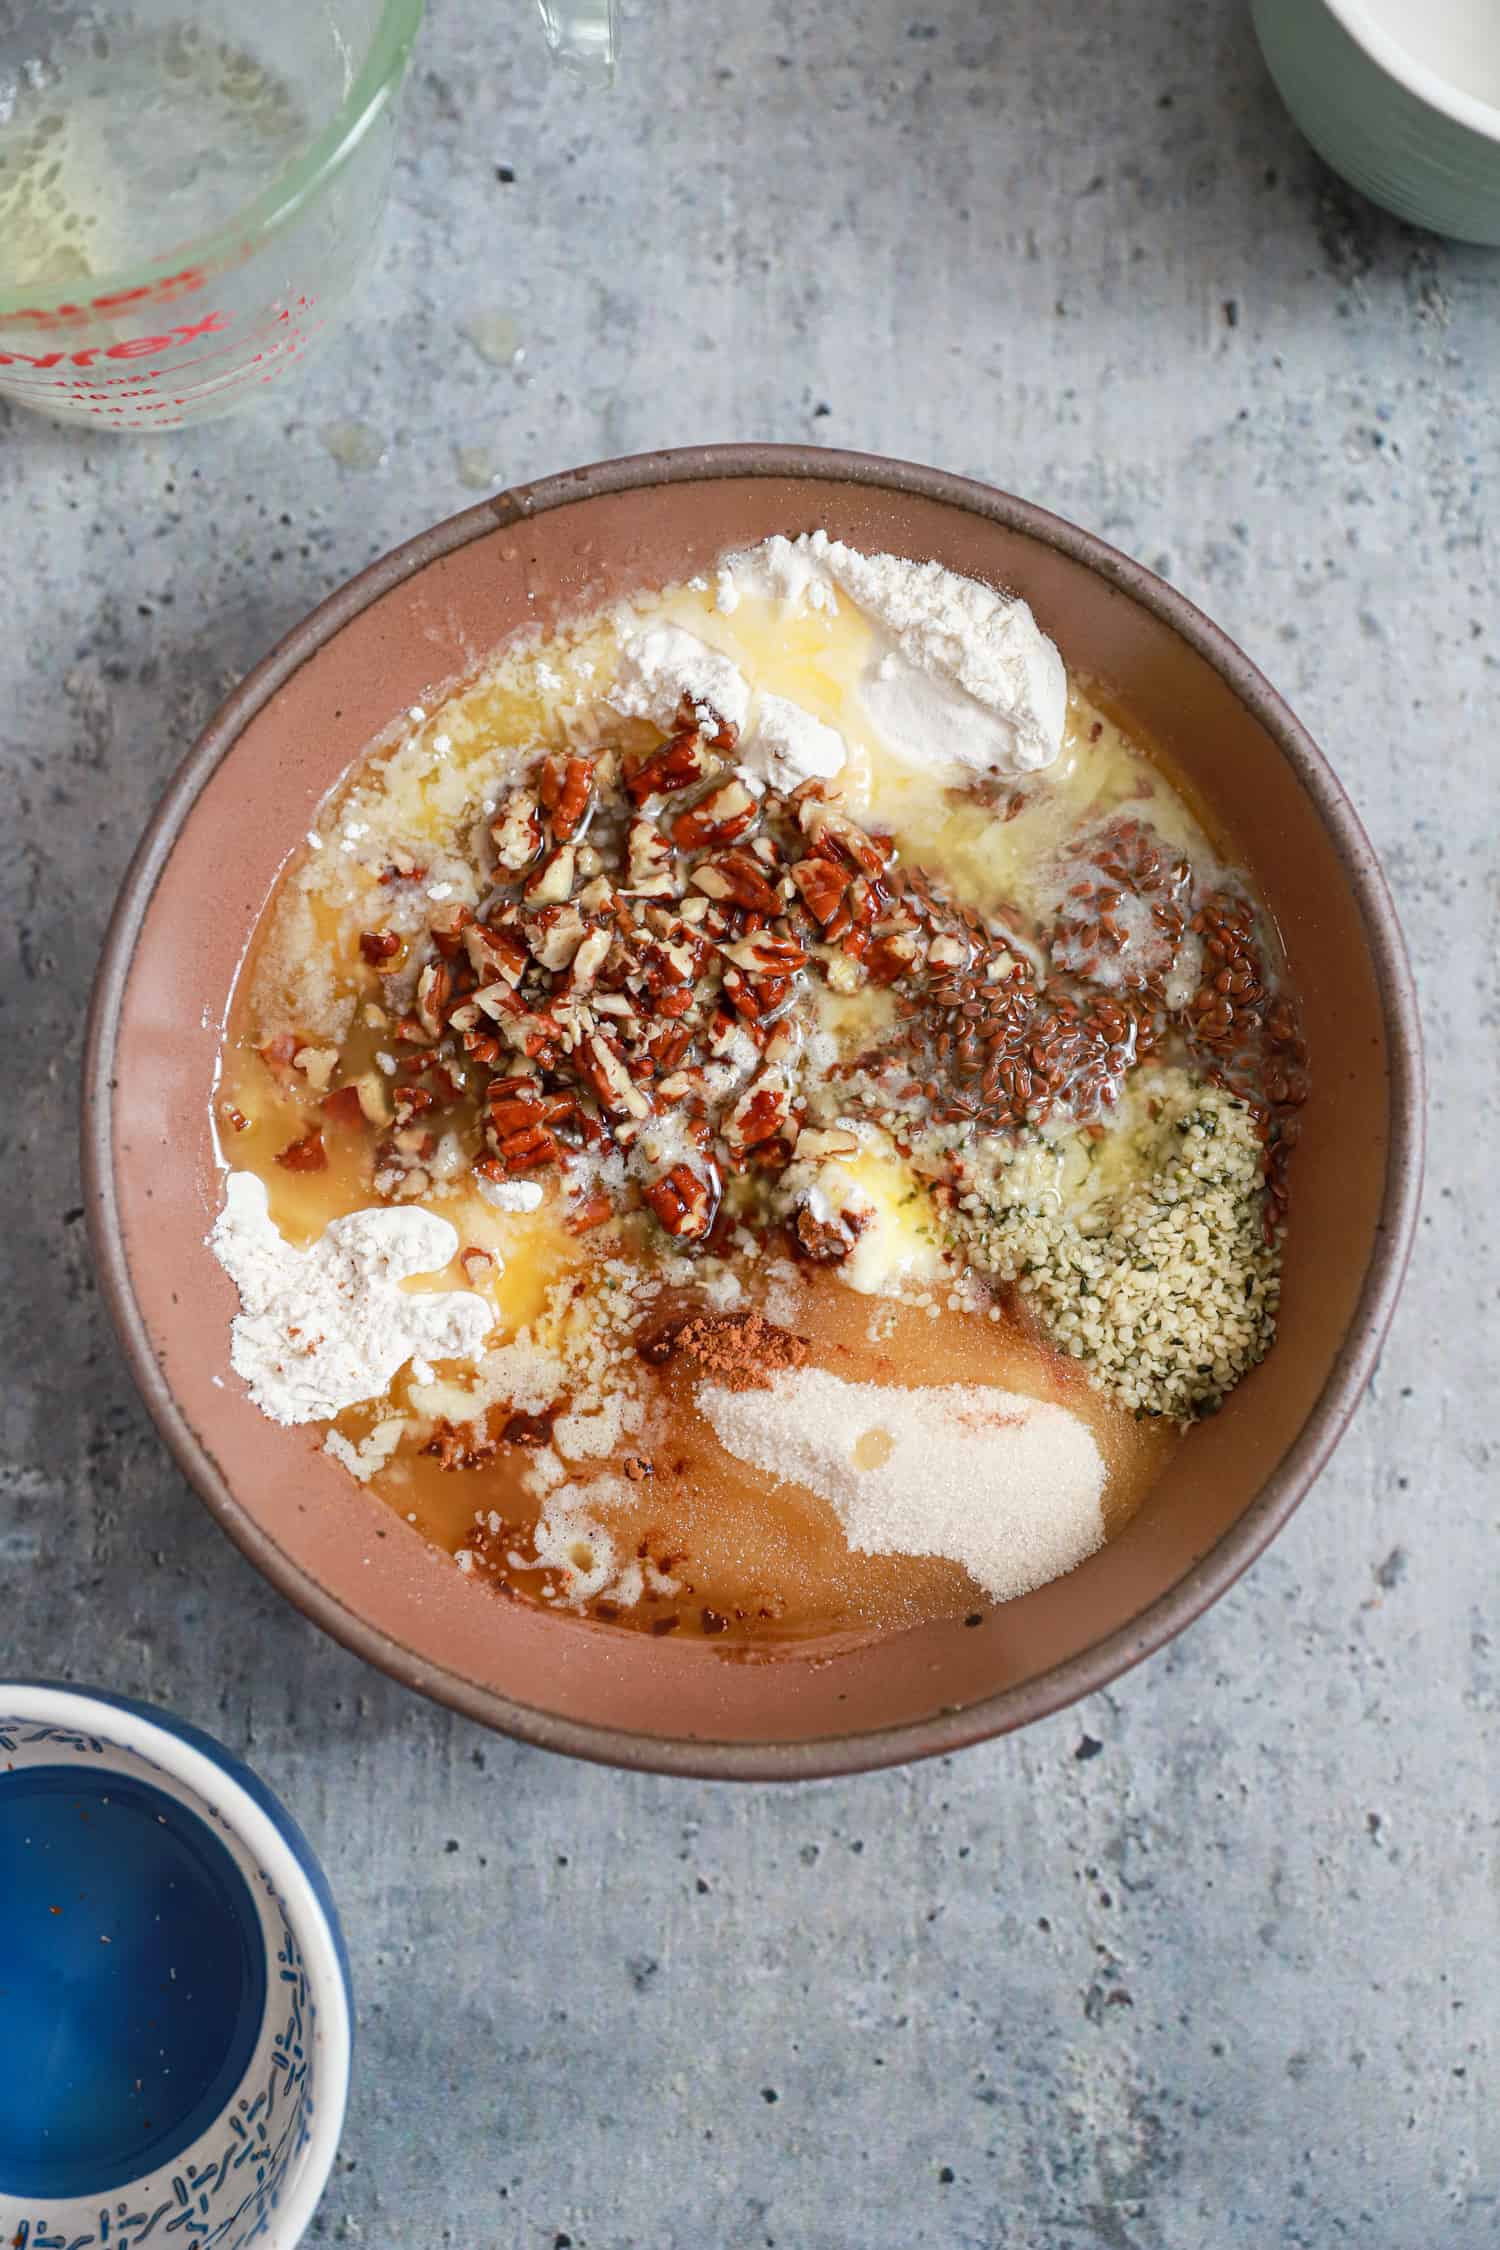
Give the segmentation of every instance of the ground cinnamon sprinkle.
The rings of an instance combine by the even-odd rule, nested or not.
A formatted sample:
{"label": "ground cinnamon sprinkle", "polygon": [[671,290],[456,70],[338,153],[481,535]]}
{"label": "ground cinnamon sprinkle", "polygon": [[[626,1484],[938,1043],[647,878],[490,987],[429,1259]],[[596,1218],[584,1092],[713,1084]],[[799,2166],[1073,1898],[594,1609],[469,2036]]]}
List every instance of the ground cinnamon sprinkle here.
{"label": "ground cinnamon sprinkle", "polygon": [[809,1349],[804,1339],[770,1322],[754,1309],[720,1313],[692,1312],[654,1330],[637,1344],[638,1354],[651,1365],[661,1365],[679,1356],[732,1391],[765,1386],[776,1371],[805,1365]]}

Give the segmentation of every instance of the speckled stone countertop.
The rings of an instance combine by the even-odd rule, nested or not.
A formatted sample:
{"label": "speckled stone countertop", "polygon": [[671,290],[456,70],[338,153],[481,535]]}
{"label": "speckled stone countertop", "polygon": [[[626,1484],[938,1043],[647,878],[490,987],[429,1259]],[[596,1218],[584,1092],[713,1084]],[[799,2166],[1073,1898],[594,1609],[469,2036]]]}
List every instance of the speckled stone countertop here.
{"label": "speckled stone countertop", "polygon": [[[1500,1657],[1495,1608],[1497,813],[1500,259],[1417,236],[1358,203],[1325,174],[1283,118],[1233,0],[776,4],[637,0],[621,87],[603,101],[552,78],[520,0],[438,0],[415,63],[384,250],[350,327],[304,379],[241,419],[171,438],[98,441],[0,410],[7,619],[0,640],[0,745],[7,796],[4,977],[4,1424],[0,1548],[8,1665],[157,1697],[244,1750],[306,1822],[344,1910],[363,2008],[356,2084],[340,2165],[310,2239],[398,2250],[916,2250],[1468,2249],[1500,2239],[1494,1844]],[[1112,1691],[1019,1737],[926,1767],[782,1793],[628,1778],[513,1747],[405,1693],[323,1640],[239,1559],[171,1468],[125,1376],[88,1273],[74,1160],[75,1075],[86,994],[111,896],[166,777],[225,688],[311,605],[373,555],[494,485],[625,450],[727,437],[824,440],[941,463],[1038,498],[1148,561],[1208,608],[1284,688],[1342,772],[1386,860],[1422,982],[1434,1081],[1430,1178],[1415,1265],[1377,1382],[1331,1468],[1268,1557],[1203,1622]]]}

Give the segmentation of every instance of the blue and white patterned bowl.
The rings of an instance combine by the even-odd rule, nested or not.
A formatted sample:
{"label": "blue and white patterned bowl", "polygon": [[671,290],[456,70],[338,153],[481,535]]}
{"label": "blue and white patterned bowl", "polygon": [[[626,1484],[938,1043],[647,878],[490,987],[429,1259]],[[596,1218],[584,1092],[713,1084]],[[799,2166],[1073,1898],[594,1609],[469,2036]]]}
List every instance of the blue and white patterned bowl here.
{"label": "blue and white patterned bowl", "polygon": [[1269,69],[1291,114],[1321,156],[1363,194],[1408,221],[1453,238],[1489,245],[1500,245],[1500,0],[1252,0],[1252,16]]}
{"label": "blue and white patterned bowl", "polygon": [[297,1824],[258,1778],[207,1734],[128,1698],[48,1683],[0,1683],[0,2006],[0,2241],[13,2250],[239,2250],[291,2250],[302,2238],[331,2170],[346,2110],[354,2009],[345,1948],[326,1880]]}

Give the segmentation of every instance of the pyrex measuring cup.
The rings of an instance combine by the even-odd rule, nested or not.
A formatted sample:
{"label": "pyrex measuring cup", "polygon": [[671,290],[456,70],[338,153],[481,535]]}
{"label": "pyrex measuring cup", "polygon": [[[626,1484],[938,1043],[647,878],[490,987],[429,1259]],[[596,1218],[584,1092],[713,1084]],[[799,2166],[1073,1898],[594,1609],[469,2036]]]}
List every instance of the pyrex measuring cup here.
{"label": "pyrex measuring cup", "polygon": [[[0,395],[59,418],[116,428],[168,428],[230,411],[292,368],[345,302],[371,256],[389,182],[396,98],[422,13],[422,0],[60,0],[0,0]],[[538,0],[549,45],[588,76],[607,78],[614,55],[613,0]]]}

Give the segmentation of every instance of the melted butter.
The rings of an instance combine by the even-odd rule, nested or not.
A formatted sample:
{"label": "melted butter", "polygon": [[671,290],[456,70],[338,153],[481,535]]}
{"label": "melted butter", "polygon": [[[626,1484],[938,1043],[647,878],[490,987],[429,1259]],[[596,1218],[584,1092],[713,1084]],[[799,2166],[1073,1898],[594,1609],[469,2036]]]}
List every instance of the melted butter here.
{"label": "melted butter", "polygon": [[719,613],[710,590],[688,587],[670,596],[660,613],[736,662],[755,686],[796,702],[842,733],[852,758],[835,786],[850,811],[893,837],[902,856],[945,876],[957,893],[983,909],[1012,902],[1035,914],[1051,904],[1044,891],[1045,877],[1080,828],[1132,804],[1144,810],[1171,848],[1200,858],[1209,856],[1207,840],[1188,807],[1115,722],[1075,685],[1071,690],[1062,755],[1039,775],[1014,785],[1022,807],[1009,821],[992,805],[934,785],[931,775],[891,755],[871,723],[860,692],[861,679],[882,645],[875,626],[840,592],[833,607],[796,615],[770,597],[746,594],[732,613]]}

